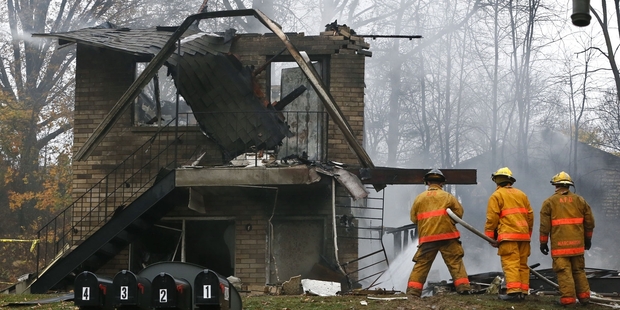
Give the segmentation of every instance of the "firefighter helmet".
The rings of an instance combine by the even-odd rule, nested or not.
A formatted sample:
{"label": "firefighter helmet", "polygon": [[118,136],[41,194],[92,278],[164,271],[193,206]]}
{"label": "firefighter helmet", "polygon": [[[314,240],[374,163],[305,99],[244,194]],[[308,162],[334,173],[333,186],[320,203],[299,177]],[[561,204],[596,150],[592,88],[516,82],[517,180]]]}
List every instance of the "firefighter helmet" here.
{"label": "firefighter helmet", "polygon": [[424,179],[424,184],[426,184],[430,181],[440,182],[442,183],[446,181],[445,177],[442,172],[438,169],[434,168],[430,170],[424,175],[423,181]]}
{"label": "firefighter helmet", "polygon": [[496,172],[492,173],[491,178],[496,184],[498,184],[506,182],[514,183],[517,181],[516,180],[513,176],[511,171],[508,167],[499,168]]}
{"label": "firefighter helmet", "polygon": [[572,180],[569,174],[563,171],[559,173],[555,175],[554,175],[550,182],[552,185],[567,186],[574,186],[574,182]]}

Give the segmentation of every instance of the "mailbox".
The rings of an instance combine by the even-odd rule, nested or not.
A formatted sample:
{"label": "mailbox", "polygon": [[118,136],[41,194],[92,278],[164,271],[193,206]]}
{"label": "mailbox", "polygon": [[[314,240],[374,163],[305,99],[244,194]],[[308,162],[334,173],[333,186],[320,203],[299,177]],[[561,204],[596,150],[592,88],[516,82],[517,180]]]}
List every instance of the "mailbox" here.
{"label": "mailbox", "polygon": [[115,275],[113,279],[113,305],[117,308],[150,309],[151,299],[151,282],[146,278],[136,275],[130,271],[126,270],[122,270]]}
{"label": "mailbox", "polygon": [[206,268],[195,277],[193,289],[194,289],[194,298],[195,306],[200,309],[218,309],[229,310],[231,307],[230,288],[230,284],[228,280],[215,272]]}
{"label": "mailbox", "polygon": [[153,278],[151,287],[152,287],[151,307],[155,309],[174,309],[187,310],[192,309],[191,287],[189,282],[187,280],[180,278],[174,278],[172,275],[162,272]]}
{"label": "mailbox", "polygon": [[84,271],[77,275],[74,281],[74,304],[81,309],[113,309],[111,293],[113,281],[108,278],[99,277],[93,273],[88,271]]}

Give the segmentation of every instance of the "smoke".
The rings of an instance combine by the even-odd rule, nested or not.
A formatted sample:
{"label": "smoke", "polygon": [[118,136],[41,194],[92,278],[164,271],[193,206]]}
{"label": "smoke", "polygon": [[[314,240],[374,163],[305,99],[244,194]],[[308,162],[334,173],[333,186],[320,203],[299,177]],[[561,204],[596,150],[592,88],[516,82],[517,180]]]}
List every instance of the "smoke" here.
{"label": "smoke", "polygon": [[[498,166],[492,167],[488,165],[491,161],[487,153],[464,162],[458,168],[470,168],[477,169],[479,184],[474,187],[458,185],[458,196],[465,209],[464,219],[477,228],[483,229],[486,210],[486,200],[496,187],[490,179],[491,173],[501,167],[509,167],[517,181],[514,186],[524,192],[528,197],[534,213],[534,224],[531,242],[532,251],[528,261],[530,265],[540,263],[542,268],[551,268],[551,257],[543,255],[539,250],[539,238],[540,212],[543,201],[554,193],[554,188],[550,183],[552,176],[562,171],[568,172],[575,183],[577,194],[583,196],[592,208],[596,223],[593,239],[593,248],[586,252],[586,266],[590,268],[615,269],[620,268],[620,251],[617,247],[614,235],[618,234],[619,228],[613,215],[614,210],[613,201],[617,201],[618,195],[613,185],[614,180],[620,180],[620,171],[614,168],[616,164],[620,164],[620,158],[581,143],[577,147],[577,162],[570,154],[575,148],[566,136],[549,130],[541,130],[534,133],[528,147],[528,160],[525,165],[513,155],[505,155]],[[513,149],[508,149],[505,154],[516,154]],[[467,245],[464,241],[467,256]]]}
{"label": "smoke", "polygon": [[411,244],[407,247],[390,263],[389,267],[379,278],[377,282],[378,283],[377,287],[387,290],[391,290],[405,292],[407,286],[408,278],[414,266],[412,259],[417,249],[417,239],[416,242]]}

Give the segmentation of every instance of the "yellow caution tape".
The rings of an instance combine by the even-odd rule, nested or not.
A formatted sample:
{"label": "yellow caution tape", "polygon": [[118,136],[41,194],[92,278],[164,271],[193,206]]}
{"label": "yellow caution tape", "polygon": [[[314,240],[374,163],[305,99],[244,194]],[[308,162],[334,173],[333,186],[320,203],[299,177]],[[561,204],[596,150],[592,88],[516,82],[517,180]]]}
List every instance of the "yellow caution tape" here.
{"label": "yellow caution tape", "polygon": [[15,239],[0,239],[0,242],[31,242],[32,244],[29,251],[34,252],[35,247],[39,240],[33,240]]}

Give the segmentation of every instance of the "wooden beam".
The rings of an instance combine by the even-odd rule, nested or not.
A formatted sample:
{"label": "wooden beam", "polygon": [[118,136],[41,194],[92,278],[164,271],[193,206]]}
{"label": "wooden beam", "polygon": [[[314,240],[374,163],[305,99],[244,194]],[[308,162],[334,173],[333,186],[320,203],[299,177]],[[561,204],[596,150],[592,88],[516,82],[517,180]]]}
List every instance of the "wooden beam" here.
{"label": "wooden beam", "polygon": [[[423,179],[424,176],[430,169],[407,169],[403,168],[375,167],[375,168],[369,169],[348,168],[347,170],[360,178],[364,184],[394,184],[424,184]],[[440,169],[446,178],[446,184],[477,184],[477,169]]]}

